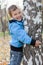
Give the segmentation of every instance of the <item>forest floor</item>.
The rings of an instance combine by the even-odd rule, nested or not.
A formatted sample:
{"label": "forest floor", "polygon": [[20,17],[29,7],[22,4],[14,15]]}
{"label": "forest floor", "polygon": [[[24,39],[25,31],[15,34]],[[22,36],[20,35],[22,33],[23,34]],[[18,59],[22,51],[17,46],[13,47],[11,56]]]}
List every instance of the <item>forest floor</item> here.
{"label": "forest floor", "polygon": [[10,47],[9,42],[11,38],[9,35],[6,35],[4,38],[2,33],[1,32],[0,37],[0,65],[8,65],[10,60]]}
{"label": "forest floor", "polygon": [[0,63],[4,63],[3,62],[5,63],[5,60],[8,64],[9,63],[10,57],[10,48],[9,44],[10,36],[5,36],[5,39],[4,37],[0,37]]}

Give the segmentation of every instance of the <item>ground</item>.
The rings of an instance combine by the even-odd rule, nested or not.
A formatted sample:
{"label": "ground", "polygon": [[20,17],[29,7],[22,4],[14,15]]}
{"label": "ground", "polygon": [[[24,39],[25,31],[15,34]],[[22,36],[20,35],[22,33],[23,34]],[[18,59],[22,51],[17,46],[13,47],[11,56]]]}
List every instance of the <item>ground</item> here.
{"label": "ground", "polygon": [[0,63],[4,62],[5,61],[9,63],[10,55],[10,48],[9,44],[10,36],[5,36],[5,39],[4,37],[0,37]]}
{"label": "ground", "polygon": [[4,36],[6,37],[4,38],[1,32],[0,37],[0,65],[8,65],[9,64],[10,56],[10,47],[9,42],[11,37],[8,35]]}

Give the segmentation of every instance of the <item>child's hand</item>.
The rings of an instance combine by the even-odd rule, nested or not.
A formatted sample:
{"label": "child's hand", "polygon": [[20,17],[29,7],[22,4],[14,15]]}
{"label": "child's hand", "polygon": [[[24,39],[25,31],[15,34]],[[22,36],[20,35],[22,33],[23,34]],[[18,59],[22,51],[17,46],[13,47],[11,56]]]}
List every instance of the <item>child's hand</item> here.
{"label": "child's hand", "polygon": [[38,40],[36,40],[35,47],[39,47],[40,44],[41,46],[41,42]]}

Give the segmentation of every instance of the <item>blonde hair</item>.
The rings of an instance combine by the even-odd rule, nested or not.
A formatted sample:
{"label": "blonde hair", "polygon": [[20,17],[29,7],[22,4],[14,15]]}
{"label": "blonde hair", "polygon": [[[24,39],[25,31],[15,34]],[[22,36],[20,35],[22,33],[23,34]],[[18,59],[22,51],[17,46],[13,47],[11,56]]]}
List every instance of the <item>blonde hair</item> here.
{"label": "blonde hair", "polygon": [[9,15],[12,17],[11,11],[15,11],[17,9],[16,5],[13,5],[9,7],[8,10]]}

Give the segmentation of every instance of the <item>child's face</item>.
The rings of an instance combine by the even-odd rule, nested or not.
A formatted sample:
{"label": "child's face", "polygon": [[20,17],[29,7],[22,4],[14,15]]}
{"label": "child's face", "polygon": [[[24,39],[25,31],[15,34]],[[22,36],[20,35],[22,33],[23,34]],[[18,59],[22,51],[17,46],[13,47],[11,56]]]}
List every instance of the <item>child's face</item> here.
{"label": "child's face", "polygon": [[13,18],[20,21],[22,18],[22,12],[18,9],[14,10],[16,11],[11,11],[12,17]]}

